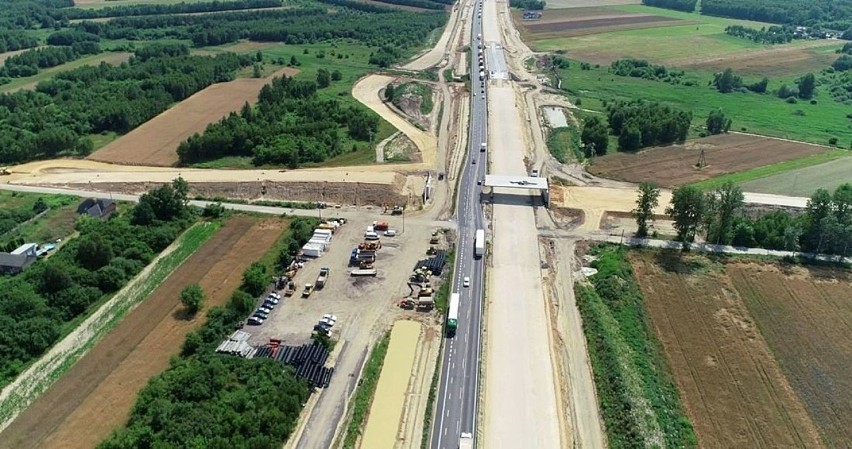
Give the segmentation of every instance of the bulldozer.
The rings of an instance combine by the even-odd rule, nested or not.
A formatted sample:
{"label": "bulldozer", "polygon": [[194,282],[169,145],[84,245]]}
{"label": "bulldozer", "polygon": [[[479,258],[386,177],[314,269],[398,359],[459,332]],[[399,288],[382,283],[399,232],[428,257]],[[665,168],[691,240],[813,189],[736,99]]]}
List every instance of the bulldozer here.
{"label": "bulldozer", "polygon": [[0,167],[0,176],[5,175],[10,175],[10,173],[8,169],[8,167]]}

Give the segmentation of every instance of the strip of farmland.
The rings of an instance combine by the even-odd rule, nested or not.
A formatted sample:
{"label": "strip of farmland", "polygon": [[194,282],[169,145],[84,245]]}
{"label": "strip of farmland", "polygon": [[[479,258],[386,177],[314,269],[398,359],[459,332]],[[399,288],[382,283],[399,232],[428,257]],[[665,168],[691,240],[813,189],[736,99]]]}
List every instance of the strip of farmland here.
{"label": "strip of farmland", "polygon": [[273,244],[286,225],[285,221],[257,221],[239,216],[227,222],[220,231],[182,265],[138,307],[45,393],[26,410],[0,435],[0,449],[93,447],[126,419],[135,400],[137,392],[154,376],[167,367],[171,356],[177,353],[187,333],[201,325],[204,319],[187,320],[183,315],[178,293],[187,285],[198,282],[207,294],[206,307],[224,304],[241,280],[242,270]]}

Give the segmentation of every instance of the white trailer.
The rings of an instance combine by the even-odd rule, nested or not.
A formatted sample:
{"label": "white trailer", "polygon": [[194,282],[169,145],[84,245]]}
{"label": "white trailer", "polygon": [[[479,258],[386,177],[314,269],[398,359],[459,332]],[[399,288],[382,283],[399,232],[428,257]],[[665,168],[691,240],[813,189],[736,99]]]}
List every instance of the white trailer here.
{"label": "white trailer", "polygon": [[451,337],[454,336],[458,325],[459,308],[460,298],[460,293],[452,293],[450,300],[449,307],[446,324],[447,335]]}
{"label": "white trailer", "polygon": [[323,251],[323,247],[319,245],[308,243],[302,247],[302,252],[303,256],[310,257],[320,257]]}
{"label": "white trailer", "polygon": [[474,248],[475,250],[474,254],[477,259],[483,256],[485,251],[485,235],[483,229],[477,229],[475,236],[475,244]]}
{"label": "white trailer", "polygon": [[459,444],[459,449],[474,449],[473,442],[473,437],[471,433],[467,432],[460,433]]}

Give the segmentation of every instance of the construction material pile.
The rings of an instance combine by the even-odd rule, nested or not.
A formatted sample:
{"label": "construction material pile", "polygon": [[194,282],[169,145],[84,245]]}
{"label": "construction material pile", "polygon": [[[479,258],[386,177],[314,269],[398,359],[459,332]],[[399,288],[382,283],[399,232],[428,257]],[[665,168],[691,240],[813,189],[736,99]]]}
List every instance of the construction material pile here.
{"label": "construction material pile", "polygon": [[306,379],[310,386],[314,388],[327,388],[334,369],[323,366],[330,355],[326,347],[316,342],[299,346],[286,346],[280,345],[274,340],[268,345],[260,347],[254,355],[255,358],[259,357],[270,358],[294,367],[296,376]]}

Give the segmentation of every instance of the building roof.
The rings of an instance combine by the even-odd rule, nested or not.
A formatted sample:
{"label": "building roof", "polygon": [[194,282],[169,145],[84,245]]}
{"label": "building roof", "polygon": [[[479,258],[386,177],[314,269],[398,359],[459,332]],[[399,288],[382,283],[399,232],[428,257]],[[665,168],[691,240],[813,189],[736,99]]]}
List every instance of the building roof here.
{"label": "building roof", "polygon": [[101,199],[89,198],[80,203],[77,209],[77,214],[86,214],[98,218],[103,216],[114,203],[114,201],[110,199]]}
{"label": "building roof", "polygon": [[31,250],[34,252],[36,251],[38,245],[35,243],[25,243],[10,253],[13,255],[23,255]]}
{"label": "building roof", "polygon": [[35,261],[35,257],[21,254],[0,253],[0,267],[8,267],[19,268],[23,269]]}

